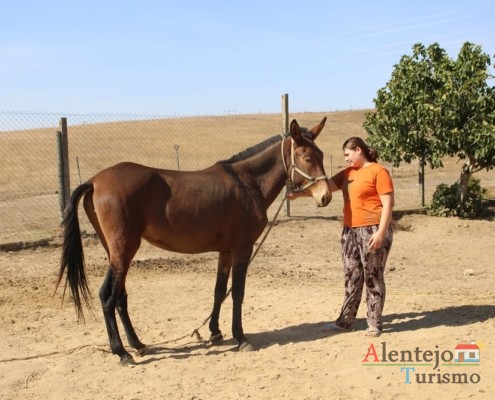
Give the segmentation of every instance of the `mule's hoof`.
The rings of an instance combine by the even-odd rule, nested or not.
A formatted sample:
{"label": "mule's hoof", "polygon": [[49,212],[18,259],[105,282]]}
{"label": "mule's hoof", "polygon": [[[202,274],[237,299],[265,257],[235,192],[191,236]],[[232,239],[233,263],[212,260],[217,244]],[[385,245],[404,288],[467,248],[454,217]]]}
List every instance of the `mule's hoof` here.
{"label": "mule's hoof", "polygon": [[255,349],[253,345],[247,341],[245,341],[239,345],[238,351],[241,352],[248,352],[255,351]]}
{"label": "mule's hoof", "polygon": [[148,346],[144,346],[144,347],[137,349],[136,350],[137,354],[142,357],[143,356],[147,355],[149,350]]}
{"label": "mule's hoof", "polygon": [[120,365],[125,366],[137,365],[133,357],[129,354],[124,354],[126,355],[121,356],[120,363]]}
{"label": "mule's hoof", "polygon": [[224,338],[222,333],[220,331],[220,333],[213,335],[213,333],[210,337],[209,341],[213,344],[218,344],[222,342]]}

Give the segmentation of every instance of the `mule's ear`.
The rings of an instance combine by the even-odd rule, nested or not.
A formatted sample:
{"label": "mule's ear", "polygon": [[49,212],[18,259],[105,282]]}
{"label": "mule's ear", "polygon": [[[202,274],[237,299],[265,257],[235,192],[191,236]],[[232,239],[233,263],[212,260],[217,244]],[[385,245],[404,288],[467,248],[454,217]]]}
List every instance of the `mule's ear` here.
{"label": "mule's ear", "polygon": [[293,119],[290,125],[290,135],[295,142],[298,143],[303,139],[300,126],[299,125],[296,120],[297,119]]}
{"label": "mule's ear", "polygon": [[327,119],[327,117],[324,117],[322,121],[317,125],[313,127],[310,131],[311,132],[313,136],[313,140],[317,139],[316,138],[320,133],[324,127]]}

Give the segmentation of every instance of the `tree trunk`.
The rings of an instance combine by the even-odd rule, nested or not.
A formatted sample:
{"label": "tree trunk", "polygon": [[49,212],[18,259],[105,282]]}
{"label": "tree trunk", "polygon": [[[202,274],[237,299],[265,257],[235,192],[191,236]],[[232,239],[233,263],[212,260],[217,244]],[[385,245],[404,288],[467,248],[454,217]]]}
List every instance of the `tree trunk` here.
{"label": "tree trunk", "polygon": [[473,174],[473,167],[469,162],[465,164],[464,164],[462,168],[459,183],[459,187],[457,195],[460,204],[464,203],[466,199],[470,180]]}

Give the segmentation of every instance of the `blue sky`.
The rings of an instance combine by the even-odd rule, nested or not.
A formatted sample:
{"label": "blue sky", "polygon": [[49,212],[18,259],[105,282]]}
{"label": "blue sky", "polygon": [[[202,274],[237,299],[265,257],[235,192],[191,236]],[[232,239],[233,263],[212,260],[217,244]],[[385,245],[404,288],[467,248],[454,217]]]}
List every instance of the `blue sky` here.
{"label": "blue sky", "polygon": [[4,2],[0,16],[0,111],[38,111],[47,112],[156,114],[170,116],[239,114],[281,112],[281,94],[289,93],[290,111],[328,111],[370,108],[377,91],[387,83],[394,66],[404,54],[411,54],[414,43],[430,44],[437,42],[455,59],[463,42],[470,41],[479,45],[494,61],[495,47],[495,0],[336,1],[326,0],[244,1],[140,0],[30,1],[19,0]]}

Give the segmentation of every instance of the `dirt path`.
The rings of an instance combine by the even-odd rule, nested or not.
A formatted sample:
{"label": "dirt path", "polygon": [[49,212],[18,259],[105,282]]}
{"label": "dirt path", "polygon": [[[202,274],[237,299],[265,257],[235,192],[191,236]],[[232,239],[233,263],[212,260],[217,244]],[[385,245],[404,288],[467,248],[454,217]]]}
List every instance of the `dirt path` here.
{"label": "dirt path", "polygon": [[[141,339],[155,350],[151,354],[137,359],[137,366],[121,367],[116,356],[109,353],[104,325],[98,301],[94,300],[95,318],[88,315],[86,325],[77,325],[72,304],[68,301],[61,307],[61,292],[52,297],[61,249],[55,246],[0,254],[0,398],[11,399],[156,399],[416,399],[495,399],[495,268],[493,263],[495,222],[435,218],[422,215],[406,215],[396,222],[394,243],[386,274],[388,295],[385,308],[385,334],[378,338],[365,338],[365,304],[361,304],[356,331],[336,335],[325,330],[324,324],[337,316],[342,302],[343,282],[339,249],[340,222],[327,218],[282,218],[270,235],[249,271],[244,306],[244,330],[259,351],[239,354],[230,333],[231,299],[226,300],[220,321],[226,340],[222,345],[212,347],[185,336],[201,324],[211,311],[216,264],[216,254],[187,256],[165,252],[146,245],[141,249],[128,277],[130,313]],[[106,258],[100,245],[87,240],[85,246],[90,283],[96,295],[106,269]],[[455,347],[475,340],[480,352],[480,362],[468,365],[454,362]],[[210,334],[204,326],[200,331],[205,338]],[[400,360],[410,352],[413,361]],[[439,366],[435,368],[435,355],[439,356]],[[468,383],[451,383],[463,379]]]}

